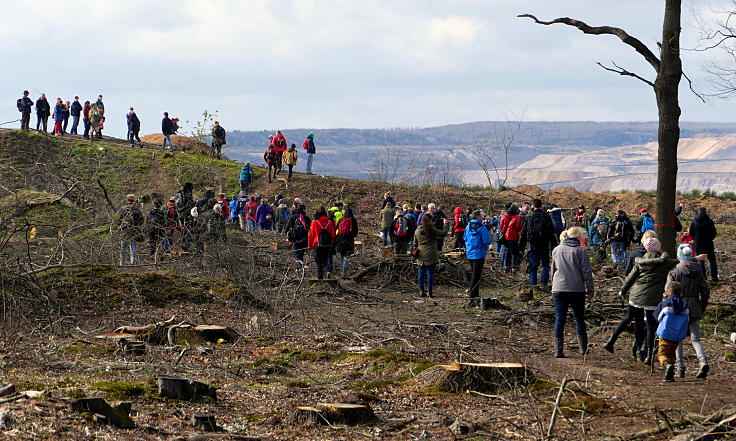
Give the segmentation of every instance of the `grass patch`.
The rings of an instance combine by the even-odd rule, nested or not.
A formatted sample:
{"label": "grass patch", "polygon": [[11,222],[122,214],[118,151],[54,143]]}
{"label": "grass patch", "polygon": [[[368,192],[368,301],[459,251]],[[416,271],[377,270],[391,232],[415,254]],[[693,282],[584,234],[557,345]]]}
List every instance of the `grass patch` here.
{"label": "grass patch", "polygon": [[578,411],[584,410],[587,415],[598,415],[603,413],[610,408],[609,404],[603,399],[590,395],[583,395],[576,398],[568,400],[563,400],[560,404],[561,412],[567,416],[573,416],[581,414]]}

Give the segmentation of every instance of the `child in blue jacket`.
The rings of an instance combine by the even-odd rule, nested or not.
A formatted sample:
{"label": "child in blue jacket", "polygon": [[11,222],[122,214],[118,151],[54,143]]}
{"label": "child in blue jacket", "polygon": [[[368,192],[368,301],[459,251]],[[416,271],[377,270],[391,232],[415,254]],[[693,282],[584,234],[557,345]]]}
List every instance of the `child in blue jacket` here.
{"label": "child in blue jacket", "polygon": [[655,315],[659,323],[657,330],[657,334],[659,337],[659,351],[658,356],[660,362],[665,369],[665,374],[664,381],[673,382],[675,375],[676,350],[680,342],[686,338],[689,332],[689,312],[688,305],[681,296],[682,292],[682,287],[680,283],[676,281],[671,281],[666,288],[666,299],[660,303],[655,311]]}

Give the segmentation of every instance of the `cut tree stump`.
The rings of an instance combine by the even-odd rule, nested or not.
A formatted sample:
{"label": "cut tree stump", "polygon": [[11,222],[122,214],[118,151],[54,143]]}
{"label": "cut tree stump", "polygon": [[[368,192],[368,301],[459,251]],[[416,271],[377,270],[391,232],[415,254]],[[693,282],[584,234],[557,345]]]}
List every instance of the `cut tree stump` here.
{"label": "cut tree stump", "polygon": [[214,325],[195,325],[185,324],[170,327],[167,336],[168,344],[173,345],[181,344],[180,341],[183,341],[191,345],[198,343],[234,343],[240,336],[236,331],[229,327]]}
{"label": "cut tree stump", "polygon": [[0,381],[0,397],[13,394],[17,391],[13,383],[7,384],[1,383]]}
{"label": "cut tree stump", "polygon": [[192,425],[197,428],[203,431],[208,432],[213,432],[217,430],[216,417],[212,415],[198,415],[194,414],[192,418]]}
{"label": "cut tree stump", "polygon": [[215,388],[200,382],[181,377],[165,377],[158,377],[159,396],[180,400],[191,401],[198,397],[208,397],[217,400]]}
{"label": "cut tree stump", "polygon": [[368,423],[375,421],[376,417],[371,407],[367,405],[361,404],[331,403],[319,403],[314,406],[299,406],[295,408],[287,418],[287,421],[293,424],[335,424],[354,425]]}
{"label": "cut tree stump", "polygon": [[122,350],[124,354],[129,355],[144,355],[146,352],[146,346],[145,342],[139,340],[131,339],[122,339],[118,340],[118,344]]}
{"label": "cut tree stump", "polygon": [[429,384],[430,388],[439,392],[456,393],[471,391],[496,393],[502,391],[511,390],[528,385],[534,380],[534,376],[525,365],[518,363],[456,363],[446,365],[438,365],[428,369],[417,377],[418,380]]}
{"label": "cut tree stump", "polygon": [[496,298],[486,298],[474,297],[470,299],[468,306],[471,307],[478,307],[483,310],[500,309],[506,310],[511,309],[503,304]]}
{"label": "cut tree stump", "polygon": [[114,408],[107,403],[104,399],[95,397],[96,398],[83,398],[75,400],[69,404],[72,412],[87,412],[93,414],[95,422],[102,423],[108,423],[121,428],[133,428],[134,424],[130,418],[126,407],[118,407]]}

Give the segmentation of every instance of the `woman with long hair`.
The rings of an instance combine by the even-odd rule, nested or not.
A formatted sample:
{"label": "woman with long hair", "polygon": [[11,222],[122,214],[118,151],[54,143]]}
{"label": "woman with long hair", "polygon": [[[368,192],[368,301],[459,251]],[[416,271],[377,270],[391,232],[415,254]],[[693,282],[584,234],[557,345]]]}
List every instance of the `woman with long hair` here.
{"label": "woman with long hair", "polygon": [[414,261],[418,269],[418,284],[420,291],[420,297],[433,297],[433,286],[435,269],[439,261],[438,239],[445,237],[447,235],[449,225],[447,219],[443,219],[443,227],[442,231],[434,227],[431,213],[427,213],[423,216],[421,226],[416,229],[414,236]]}

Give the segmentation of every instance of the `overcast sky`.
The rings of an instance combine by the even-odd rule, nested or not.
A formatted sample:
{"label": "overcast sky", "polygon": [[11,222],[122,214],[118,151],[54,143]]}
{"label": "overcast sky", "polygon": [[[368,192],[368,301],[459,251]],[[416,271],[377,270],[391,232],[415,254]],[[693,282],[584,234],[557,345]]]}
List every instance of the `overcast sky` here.
{"label": "overcast sky", "polygon": [[[543,27],[515,17],[518,13],[533,13],[543,19],[569,15],[595,25],[605,24],[623,27],[654,49],[660,36],[664,1],[644,0],[281,0],[77,1],[39,0],[11,2],[0,17],[0,56],[4,62],[0,72],[2,103],[0,122],[19,118],[14,103],[24,88],[30,90],[34,101],[43,90],[51,99],[77,96],[91,100],[101,93],[105,96],[108,134],[124,135],[126,109],[134,105],[143,123],[142,133],[159,132],[162,111],[192,120],[205,109],[219,110],[221,123],[227,129],[423,127],[471,121],[504,119],[507,114],[524,114],[524,120],[564,120],[635,121],[656,120],[654,95],[644,83],[603,71],[594,62],[612,60],[653,80],[655,74],[640,56],[613,36],[588,36],[566,26]],[[732,102],[716,100],[703,105],[683,87],[681,97],[684,121],[735,121]],[[683,47],[695,47],[698,35],[690,0],[683,1]],[[702,83],[702,62],[716,53],[683,52],[685,70],[697,83]],[[698,7],[717,7],[719,2],[701,1]]]}

